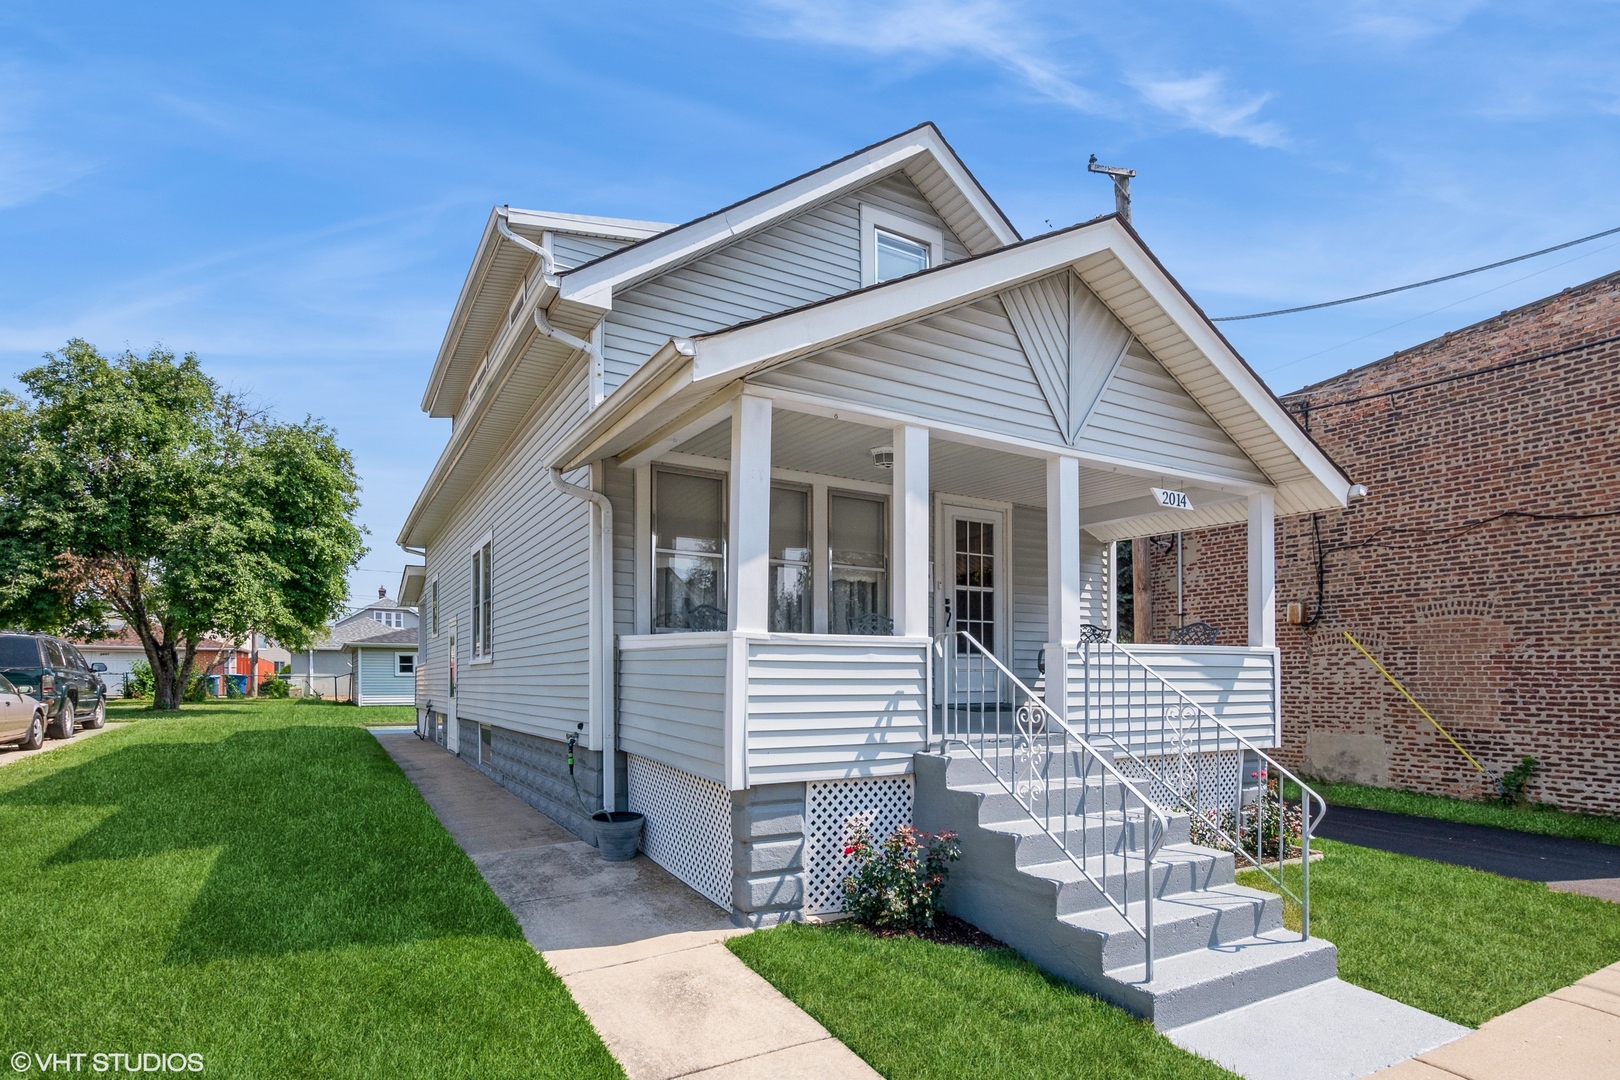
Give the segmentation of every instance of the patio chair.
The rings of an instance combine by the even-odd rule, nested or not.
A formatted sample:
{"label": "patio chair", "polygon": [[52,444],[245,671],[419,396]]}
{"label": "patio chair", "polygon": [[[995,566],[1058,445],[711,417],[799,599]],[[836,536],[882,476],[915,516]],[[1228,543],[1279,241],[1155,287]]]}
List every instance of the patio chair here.
{"label": "patio chair", "polygon": [[1168,634],[1168,643],[1183,645],[1211,645],[1216,644],[1219,629],[1208,622],[1197,621],[1178,628],[1172,628]]}
{"label": "patio chair", "polygon": [[893,634],[894,627],[893,618],[874,612],[864,614],[853,619],[849,624],[848,633],[855,635],[880,636],[889,636]]}

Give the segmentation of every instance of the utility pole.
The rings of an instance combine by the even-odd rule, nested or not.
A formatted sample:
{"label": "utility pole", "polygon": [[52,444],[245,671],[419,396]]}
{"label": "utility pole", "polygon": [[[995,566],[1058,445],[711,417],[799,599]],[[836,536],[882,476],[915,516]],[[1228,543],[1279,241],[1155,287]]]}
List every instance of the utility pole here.
{"label": "utility pole", "polygon": [[1098,165],[1096,154],[1092,154],[1088,163],[1088,172],[1111,176],[1114,183],[1116,203],[1116,211],[1126,224],[1131,224],[1131,207],[1130,180],[1137,175],[1136,170]]}

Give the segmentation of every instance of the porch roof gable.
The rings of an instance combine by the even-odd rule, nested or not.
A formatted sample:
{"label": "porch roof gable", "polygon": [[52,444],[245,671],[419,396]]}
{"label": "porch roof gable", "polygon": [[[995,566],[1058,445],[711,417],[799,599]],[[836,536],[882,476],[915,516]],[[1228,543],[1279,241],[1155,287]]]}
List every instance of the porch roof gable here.
{"label": "porch roof gable", "polygon": [[670,439],[703,420],[696,415],[739,390],[738,382],[836,346],[991,296],[1070,267],[1278,489],[1280,512],[1301,512],[1345,505],[1350,485],[1348,478],[1289,416],[1283,406],[1125,223],[1110,215],[964,260],[700,337],[670,341],[577,429],[552,462],[569,467],[650,443],[662,432]]}

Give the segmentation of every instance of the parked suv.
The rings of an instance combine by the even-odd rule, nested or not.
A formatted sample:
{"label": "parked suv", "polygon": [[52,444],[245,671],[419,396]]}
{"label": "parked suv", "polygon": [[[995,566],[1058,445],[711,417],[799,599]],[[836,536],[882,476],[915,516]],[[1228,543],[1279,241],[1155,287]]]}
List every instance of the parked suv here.
{"label": "parked suv", "polygon": [[37,699],[46,706],[53,738],[70,738],[80,722],[90,728],[100,728],[105,722],[105,687],[99,673],[106,670],[105,664],[88,664],[73,645],[58,638],[40,634],[0,633],[0,671],[21,693]]}

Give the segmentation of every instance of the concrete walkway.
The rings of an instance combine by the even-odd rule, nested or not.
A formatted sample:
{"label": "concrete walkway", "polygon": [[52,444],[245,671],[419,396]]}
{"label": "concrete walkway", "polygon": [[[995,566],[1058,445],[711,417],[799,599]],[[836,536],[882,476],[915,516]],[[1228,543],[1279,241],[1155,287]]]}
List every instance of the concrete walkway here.
{"label": "concrete walkway", "polygon": [[1350,807],[1333,806],[1324,819],[1317,835],[1361,846],[1463,866],[1523,880],[1546,882],[1551,889],[1588,894],[1620,903],[1620,846]]}
{"label": "concrete walkway", "polygon": [[1476,1031],[1445,1046],[1377,1074],[1378,1080],[1612,1080],[1620,1073],[1620,963],[1603,969],[1574,984],[1486,1022]]}
{"label": "concrete walkway", "polygon": [[447,752],[410,734],[378,732],[376,736],[517,919],[527,939],[560,976],[631,1080],[779,1078],[783,1080],[877,1078],[875,1071],[725,948],[722,941],[738,932],[724,912],[642,856],[625,863],[604,863],[596,850]]}
{"label": "concrete walkway", "polygon": [[72,745],[116,728],[127,726],[127,722],[113,722],[109,721],[100,729],[78,728],[73,736],[65,740],[55,739],[48,737],[37,750],[22,750],[14,744],[0,746],[0,766],[10,764],[66,746]]}
{"label": "concrete walkway", "polygon": [[1248,1080],[1356,1080],[1471,1034],[1468,1028],[1335,978],[1166,1032],[1168,1038],[1182,1048],[1217,1062]]}

